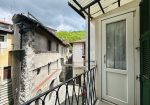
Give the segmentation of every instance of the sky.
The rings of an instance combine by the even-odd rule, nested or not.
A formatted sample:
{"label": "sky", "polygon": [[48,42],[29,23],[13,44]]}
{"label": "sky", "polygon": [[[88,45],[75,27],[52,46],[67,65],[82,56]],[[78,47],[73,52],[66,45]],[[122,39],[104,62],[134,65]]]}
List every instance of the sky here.
{"label": "sky", "polygon": [[85,30],[85,20],[76,13],[72,8],[68,6],[68,0],[0,0],[0,20],[4,20],[10,22],[11,22],[12,17],[14,14],[21,13],[25,13],[29,12],[41,22],[45,25],[58,30],[59,31],[76,31]]}

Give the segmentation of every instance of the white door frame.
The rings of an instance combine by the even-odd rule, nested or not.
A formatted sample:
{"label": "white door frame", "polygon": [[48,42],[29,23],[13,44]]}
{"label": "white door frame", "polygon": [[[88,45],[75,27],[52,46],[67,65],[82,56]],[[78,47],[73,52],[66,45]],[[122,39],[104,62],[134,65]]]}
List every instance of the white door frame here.
{"label": "white door frame", "polygon": [[95,27],[97,27],[95,33],[96,31],[96,39],[95,43],[97,44],[96,47],[98,52],[97,53],[97,57],[98,69],[97,80],[98,78],[97,82],[98,86],[97,88],[98,92],[97,94],[100,100],[103,100],[101,99],[102,95],[102,91],[101,86],[102,88],[102,81],[101,83],[102,77],[101,79],[102,75],[102,55],[101,57],[102,53],[102,32],[101,34],[102,30],[101,27],[102,27],[101,25],[102,21],[110,18],[124,14],[126,14],[132,12],[134,13],[134,56],[135,54],[134,59],[135,73],[134,73],[135,75],[134,80],[136,81],[135,84],[135,97],[134,102],[135,100],[135,105],[140,105],[140,84],[139,80],[136,79],[136,76],[140,74],[140,54],[138,49],[137,49],[140,45],[139,39],[140,37],[140,25],[139,21],[140,19],[140,15],[139,13],[140,9],[138,5],[137,7],[136,7],[129,9],[119,12],[114,13],[116,14],[110,14],[112,15],[107,14],[101,18],[97,18],[95,21],[96,25]]}
{"label": "white door frame", "polygon": [[[106,63],[102,62],[102,98],[103,98],[111,102],[115,103],[119,105],[133,105],[134,103],[134,64],[133,45],[134,47],[133,42],[133,13],[129,13],[127,14],[126,14],[115,17],[102,21],[102,50],[103,48],[102,54],[102,61],[105,61],[105,59],[103,56],[106,55],[106,24],[115,22],[123,20],[126,20],[126,56],[127,70],[119,70],[117,69],[113,70],[109,68],[106,68]],[[107,93],[107,88],[108,88],[106,84],[107,84],[106,77],[107,77],[107,73],[112,74],[113,72],[116,76],[123,75],[124,79],[126,78],[127,82],[126,80],[127,84],[125,86],[127,85],[127,91],[125,87],[125,89],[127,92],[128,93],[124,93],[126,97],[127,98],[123,100],[125,101],[119,99],[112,96],[106,95]],[[119,88],[119,86],[115,86],[118,88]],[[118,74],[119,72],[119,75]]]}

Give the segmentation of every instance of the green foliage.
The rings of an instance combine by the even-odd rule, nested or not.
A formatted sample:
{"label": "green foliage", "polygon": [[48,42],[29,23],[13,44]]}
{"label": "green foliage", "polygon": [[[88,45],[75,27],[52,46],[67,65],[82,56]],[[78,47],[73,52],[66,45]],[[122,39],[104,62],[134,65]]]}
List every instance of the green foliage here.
{"label": "green foliage", "polygon": [[62,32],[57,32],[58,39],[59,37],[62,41],[63,40],[67,42],[71,42],[79,40],[86,38],[85,37],[86,32],[84,31],[75,31],[71,32],[61,31]]}

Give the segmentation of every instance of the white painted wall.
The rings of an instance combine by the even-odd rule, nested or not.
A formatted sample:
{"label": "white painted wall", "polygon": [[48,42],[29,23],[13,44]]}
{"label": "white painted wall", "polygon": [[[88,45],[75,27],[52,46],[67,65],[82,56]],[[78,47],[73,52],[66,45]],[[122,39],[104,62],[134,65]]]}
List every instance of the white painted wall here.
{"label": "white painted wall", "polygon": [[84,42],[76,42],[74,43],[73,44],[73,52],[72,50],[73,56],[73,77],[74,77],[84,72],[85,68],[84,62],[85,62],[84,58],[82,58],[84,49]]}
{"label": "white painted wall", "polygon": [[73,43],[73,67],[81,67],[85,65],[83,65],[84,63],[84,59],[82,58],[83,54],[83,44],[85,43]]}

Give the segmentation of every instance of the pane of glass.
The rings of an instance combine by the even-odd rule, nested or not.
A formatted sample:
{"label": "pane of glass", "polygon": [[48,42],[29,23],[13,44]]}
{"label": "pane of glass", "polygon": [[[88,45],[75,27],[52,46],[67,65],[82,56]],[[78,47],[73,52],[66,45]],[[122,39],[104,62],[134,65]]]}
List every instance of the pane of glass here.
{"label": "pane of glass", "polygon": [[123,20],[118,22],[107,24],[106,27],[106,61],[107,59],[106,64],[107,68],[121,69],[125,70],[126,68],[126,22],[127,21]]}
{"label": "pane of glass", "polygon": [[121,69],[125,70],[126,68],[126,21],[124,20],[125,21],[121,21],[116,23],[115,34],[115,69]]}
{"label": "pane of glass", "polygon": [[106,29],[106,53],[107,51],[106,55],[107,61],[106,59],[106,64],[107,68],[114,68],[114,52],[115,54],[114,49],[114,37],[115,33],[114,32],[115,30],[114,23],[110,24],[107,24]]}

